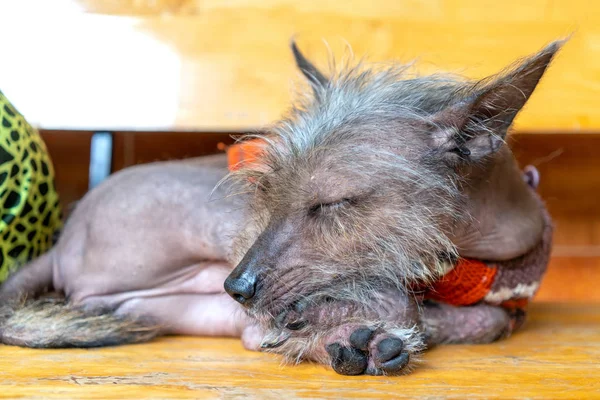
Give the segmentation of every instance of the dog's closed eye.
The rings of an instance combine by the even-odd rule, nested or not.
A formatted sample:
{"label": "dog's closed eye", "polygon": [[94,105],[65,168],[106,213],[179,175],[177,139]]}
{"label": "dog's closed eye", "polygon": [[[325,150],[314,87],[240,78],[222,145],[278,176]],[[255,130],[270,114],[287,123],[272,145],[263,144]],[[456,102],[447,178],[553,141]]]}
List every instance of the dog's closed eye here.
{"label": "dog's closed eye", "polygon": [[350,206],[356,205],[357,198],[343,198],[339,200],[331,202],[321,203],[311,206],[309,210],[310,214],[317,214],[321,212],[328,211],[333,211],[341,209]]}

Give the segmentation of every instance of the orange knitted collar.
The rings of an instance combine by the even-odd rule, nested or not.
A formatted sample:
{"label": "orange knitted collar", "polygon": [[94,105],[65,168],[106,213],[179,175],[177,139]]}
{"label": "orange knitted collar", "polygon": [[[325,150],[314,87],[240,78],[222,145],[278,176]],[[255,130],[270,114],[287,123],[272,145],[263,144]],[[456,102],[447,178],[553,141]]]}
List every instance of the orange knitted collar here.
{"label": "orange knitted collar", "polygon": [[228,166],[231,171],[237,170],[246,165],[255,161],[259,158],[264,141],[259,139],[252,139],[250,140],[242,141],[228,147],[227,150]]}
{"label": "orange knitted collar", "polygon": [[[457,306],[471,305],[483,300],[490,291],[496,275],[497,270],[495,266],[487,264],[479,260],[461,258],[452,269],[437,281],[432,284],[423,287],[420,291],[423,298],[438,301]],[[263,140],[253,139],[234,144],[227,149],[229,170],[236,170],[248,164],[257,160],[260,156]],[[523,299],[514,304],[503,303],[502,305],[509,308],[526,306],[527,299]]]}

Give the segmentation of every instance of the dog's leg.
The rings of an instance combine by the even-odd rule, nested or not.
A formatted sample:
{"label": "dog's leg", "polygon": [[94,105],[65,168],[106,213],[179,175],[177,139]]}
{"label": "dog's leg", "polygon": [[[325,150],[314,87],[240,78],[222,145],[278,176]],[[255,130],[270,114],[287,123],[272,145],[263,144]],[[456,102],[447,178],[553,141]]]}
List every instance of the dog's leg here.
{"label": "dog's leg", "polygon": [[221,336],[240,337],[245,328],[250,325],[250,321],[238,304],[225,293],[219,294],[180,294],[130,299],[123,303],[116,311],[116,315],[123,315],[134,319],[139,316],[149,318],[162,328],[161,334],[178,335],[209,336]]}
{"label": "dog's leg", "polygon": [[32,297],[52,288],[52,272],[54,251],[50,250],[20,269],[18,272],[10,276],[9,279],[0,286],[0,306],[10,302],[18,302],[27,297]]}
{"label": "dog's leg", "polygon": [[403,292],[389,290],[363,303],[347,301],[314,301],[301,303],[277,318],[277,326],[263,342],[263,348],[285,355],[289,359],[296,362],[305,359],[332,366],[336,372],[346,375],[394,375],[403,373],[409,370],[415,360],[415,356],[423,347],[422,336],[417,325],[418,321],[418,313],[415,301]]}
{"label": "dog's leg", "polygon": [[471,343],[476,344],[489,343],[508,336],[523,323],[525,315],[523,311],[518,310],[512,313],[501,307],[485,304],[479,304],[472,306],[457,307],[441,303],[426,302],[422,308],[421,321],[428,345],[445,344],[464,344]]}

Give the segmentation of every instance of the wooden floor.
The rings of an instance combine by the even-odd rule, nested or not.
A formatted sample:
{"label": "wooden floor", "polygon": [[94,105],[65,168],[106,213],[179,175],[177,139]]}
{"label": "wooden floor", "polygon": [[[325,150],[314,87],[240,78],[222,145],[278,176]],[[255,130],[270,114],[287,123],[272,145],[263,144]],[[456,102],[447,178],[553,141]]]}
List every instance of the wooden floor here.
{"label": "wooden floor", "polygon": [[408,377],[342,377],[323,367],[315,365],[282,366],[276,356],[245,351],[237,340],[175,337],[160,339],[148,344],[91,350],[30,350],[11,347],[0,347],[0,398],[113,399],[136,398],[256,398],[260,399],[319,398],[470,398],[585,399],[600,398],[600,306],[541,303],[533,305],[530,319],[524,330],[506,341],[490,345],[470,346],[445,346],[426,352],[422,365]]}

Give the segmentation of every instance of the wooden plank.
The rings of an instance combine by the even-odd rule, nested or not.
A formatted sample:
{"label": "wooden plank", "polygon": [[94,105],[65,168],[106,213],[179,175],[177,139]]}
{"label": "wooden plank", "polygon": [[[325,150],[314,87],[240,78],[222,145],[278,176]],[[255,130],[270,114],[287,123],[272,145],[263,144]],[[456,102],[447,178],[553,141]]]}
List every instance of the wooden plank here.
{"label": "wooden plank", "polygon": [[555,222],[554,247],[554,256],[591,257],[600,256],[600,210],[597,199],[600,195],[600,160],[597,156],[597,150],[600,146],[600,135],[547,134],[549,135],[515,135],[510,142],[513,150],[521,166],[534,165],[538,168],[541,176],[539,191],[546,204]]}
{"label": "wooden plank", "polygon": [[[112,165],[113,172],[133,165],[150,162],[203,156],[222,152],[225,147],[233,142],[232,134],[226,133],[190,132],[130,132],[116,131],[114,135]],[[69,213],[71,205],[82,198],[88,190],[91,136],[94,132],[86,131],[42,130],[40,133],[46,144],[54,165],[56,182],[65,216]]]}
{"label": "wooden plank", "polygon": [[397,59],[405,62],[420,57],[419,71],[449,70],[477,78],[495,72],[517,58],[531,53],[550,41],[577,31],[515,125],[521,131],[592,131],[600,128],[600,117],[596,105],[600,92],[600,2],[580,0],[561,2],[547,0],[523,1],[429,0],[425,1],[353,0],[349,2],[273,0],[139,1],[62,0],[51,3],[39,0],[8,0],[0,3],[0,12],[5,18],[0,27],[0,34],[11,39],[3,42],[3,53],[11,55],[10,61],[0,63],[0,87],[35,124],[48,128],[167,130],[236,130],[263,127],[280,117],[289,105],[292,80],[298,78],[287,45],[289,38],[296,34],[308,54],[321,66],[327,65],[327,48],[321,41],[326,39],[336,54],[342,58],[347,41],[357,55],[368,55],[374,61]]}
{"label": "wooden plank", "polygon": [[537,399],[600,398],[600,313],[598,307],[582,305],[562,305],[549,303],[533,305],[530,320],[522,331],[509,339],[495,344],[472,346],[442,346],[423,354],[423,363],[411,375],[399,377],[343,377],[321,366],[306,364],[282,367],[280,358],[270,355],[244,351],[238,340],[176,337],[157,340],[148,344],[91,350],[34,350],[0,346],[0,398],[97,399],[148,398],[221,398],[270,399],[309,398],[319,399],[340,398],[410,398],[463,399],[520,398]]}
{"label": "wooden plank", "polygon": [[543,279],[539,292],[536,297],[536,301],[553,302],[576,302],[590,304],[595,304],[600,308],[600,292],[597,287],[600,283],[600,257],[596,256],[585,256],[585,254],[581,254],[574,256],[556,256],[552,258],[547,273]]}

